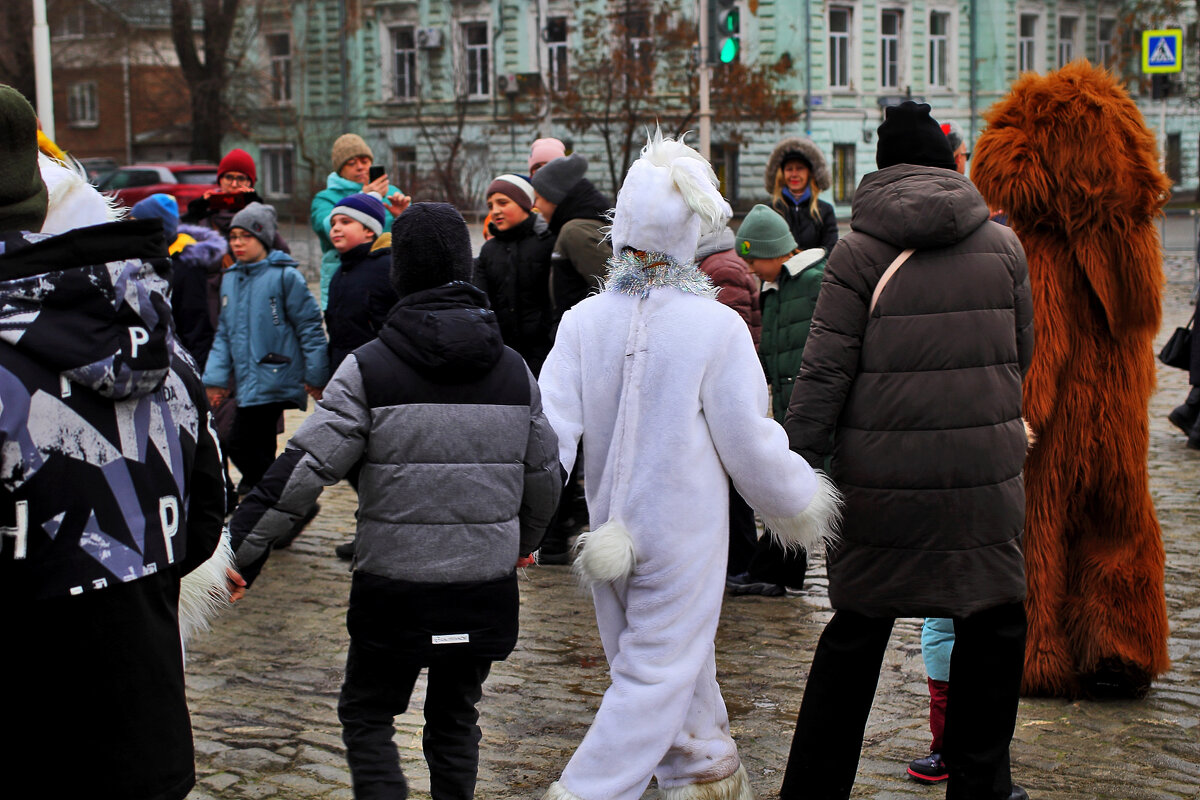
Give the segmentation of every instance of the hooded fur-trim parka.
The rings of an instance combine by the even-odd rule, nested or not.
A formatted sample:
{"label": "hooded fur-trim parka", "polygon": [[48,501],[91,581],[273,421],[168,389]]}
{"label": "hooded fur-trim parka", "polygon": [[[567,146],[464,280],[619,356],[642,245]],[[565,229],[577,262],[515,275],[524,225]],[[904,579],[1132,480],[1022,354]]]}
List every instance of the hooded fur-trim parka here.
{"label": "hooded fur-trim parka", "polygon": [[1156,141],[1130,97],[1109,73],[1080,60],[1048,75],[1027,74],[985,115],[989,125],[976,144],[972,178],[992,208],[1004,209],[1027,254],[1038,340],[1024,385],[1023,412],[1039,438],[1024,467],[1028,510],[1024,541],[1028,578],[1028,632],[1023,690],[1029,694],[1075,697],[1082,694],[1139,695],[1168,667],[1163,544],[1148,485],[1148,402],[1156,381],[1153,345],[1161,314],[1162,252],[1155,222],[1170,186],[1159,168]]}
{"label": "hooded fur-trim parka", "polygon": [[788,154],[797,153],[810,163],[813,183],[823,192],[831,187],[831,174],[825,158],[819,147],[807,137],[791,137],[781,141],[773,150],[766,167],[764,185],[768,194],[773,194],[776,174]]}

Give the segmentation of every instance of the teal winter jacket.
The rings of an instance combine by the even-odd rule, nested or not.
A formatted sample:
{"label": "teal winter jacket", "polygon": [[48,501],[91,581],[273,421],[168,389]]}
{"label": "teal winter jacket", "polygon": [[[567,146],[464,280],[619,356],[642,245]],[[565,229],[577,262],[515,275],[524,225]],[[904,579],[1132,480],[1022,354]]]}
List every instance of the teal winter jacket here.
{"label": "teal winter jacket", "polygon": [[782,424],[790,399],[794,382],[799,371],[826,264],[826,254],[822,248],[816,247],[796,254],[785,263],[776,281],[763,284],[760,296],[762,326],[759,353],[771,390],[773,417]]}
{"label": "teal winter jacket", "polygon": [[[320,273],[320,308],[324,310],[327,306],[329,283],[340,264],[339,255],[329,239],[330,219],[333,209],[346,197],[363,191],[363,184],[342,177],[336,171],[330,173],[327,178],[326,188],[315,195],[310,208],[310,223],[319,240],[322,253]],[[394,219],[385,206],[384,232],[390,231]],[[388,197],[401,190],[389,184],[387,192]]]}
{"label": "teal winter jacket", "polygon": [[206,386],[228,387],[232,376],[239,406],[251,406],[282,401],[303,410],[308,406],[305,384],[323,388],[329,377],[327,343],[318,306],[291,256],[274,249],[264,261],[249,264],[237,262],[226,271],[221,280],[219,319],[215,339],[206,364],[204,382]]}

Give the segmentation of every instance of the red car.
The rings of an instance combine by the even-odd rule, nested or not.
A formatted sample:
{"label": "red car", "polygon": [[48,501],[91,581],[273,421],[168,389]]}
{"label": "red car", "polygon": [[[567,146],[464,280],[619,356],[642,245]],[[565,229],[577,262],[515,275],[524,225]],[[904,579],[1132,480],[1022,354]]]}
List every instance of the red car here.
{"label": "red car", "polygon": [[105,176],[97,185],[98,190],[114,195],[124,206],[131,207],[151,194],[164,193],[175,197],[182,215],[189,202],[201,196],[208,190],[217,188],[217,164],[165,163],[152,163],[123,166]]}

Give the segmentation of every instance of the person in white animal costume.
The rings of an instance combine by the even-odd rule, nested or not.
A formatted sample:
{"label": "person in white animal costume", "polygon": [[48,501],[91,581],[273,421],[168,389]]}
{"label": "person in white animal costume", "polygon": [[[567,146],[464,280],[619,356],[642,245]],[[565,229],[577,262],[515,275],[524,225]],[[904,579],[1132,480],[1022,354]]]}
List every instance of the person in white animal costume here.
{"label": "person in white animal costume", "polygon": [[790,450],[784,430],[767,415],[766,382],[748,330],[738,314],[715,300],[716,290],[692,260],[700,234],[721,228],[731,215],[710,165],[694,149],[656,133],[628,173],[617,200],[611,232],[614,255],[603,291],[567,311],[540,377],[545,412],[558,435],[562,467],[570,473],[579,440],[583,440],[587,500],[593,530],[581,536],[574,569],[591,590],[612,681],[590,730],[544,800],[637,800],[654,777],[665,800],[750,800],[754,796],[730,733],[727,712],[717,684],[714,643],[724,591],[728,532],[728,477],[787,547],[821,547],[833,537],[841,503],[831,482]]}

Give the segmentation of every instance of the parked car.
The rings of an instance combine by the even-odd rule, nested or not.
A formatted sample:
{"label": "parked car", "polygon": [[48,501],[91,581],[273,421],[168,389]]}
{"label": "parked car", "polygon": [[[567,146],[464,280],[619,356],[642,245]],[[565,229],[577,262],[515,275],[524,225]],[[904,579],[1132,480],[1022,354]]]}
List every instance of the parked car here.
{"label": "parked car", "polygon": [[86,158],[77,159],[79,163],[86,171],[88,179],[92,184],[98,186],[100,182],[112,172],[118,169],[119,165],[114,159],[107,157],[90,157]]}
{"label": "parked car", "polygon": [[164,193],[174,196],[182,210],[189,202],[201,196],[208,190],[217,188],[217,166],[213,164],[153,163],[120,167],[103,178],[97,185],[98,190],[112,194],[124,205],[130,207],[151,194]]}

